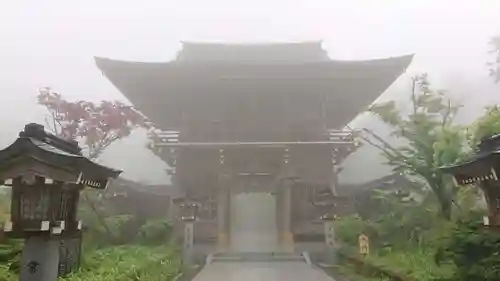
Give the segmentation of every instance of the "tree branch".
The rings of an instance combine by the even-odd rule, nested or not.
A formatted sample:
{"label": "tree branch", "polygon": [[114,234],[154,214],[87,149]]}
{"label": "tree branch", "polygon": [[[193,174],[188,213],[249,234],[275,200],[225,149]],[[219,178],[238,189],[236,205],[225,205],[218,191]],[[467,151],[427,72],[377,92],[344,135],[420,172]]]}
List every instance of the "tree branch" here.
{"label": "tree branch", "polygon": [[[366,128],[364,128],[361,130],[367,133],[378,141],[382,143],[384,148],[384,149],[381,150],[389,150],[398,155],[398,156],[405,157],[402,153],[399,152],[399,150],[386,141],[381,137],[377,134],[371,130]],[[365,140],[367,140],[367,138],[361,137]]]}

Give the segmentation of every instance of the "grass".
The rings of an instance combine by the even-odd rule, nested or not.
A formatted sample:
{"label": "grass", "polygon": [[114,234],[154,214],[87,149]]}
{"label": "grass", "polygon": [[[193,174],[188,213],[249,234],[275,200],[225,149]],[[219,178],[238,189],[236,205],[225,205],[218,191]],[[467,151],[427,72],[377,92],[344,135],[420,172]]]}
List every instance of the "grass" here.
{"label": "grass", "polygon": [[69,281],[141,281],[168,281],[173,279],[181,270],[181,264],[178,253],[166,247],[158,247],[154,248],[142,246],[121,246],[119,247],[107,248],[94,251],[85,256],[81,269],[61,280]]}
{"label": "grass", "polygon": [[424,281],[438,280],[451,277],[454,271],[454,266],[450,264],[443,264],[439,266],[434,262],[434,252],[426,249],[417,248],[407,251],[393,251],[383,254],[383,255],[375,253],[368,257],[368,261],[373,263],[375,265],[395,271],[402,275],[407,276],[415,280]]}
{"label": "grass", "polygon": [[18,280],[18,276],[9,272],[8,267],[9,266],[5,265],[0,264],[0,281],[16,281]]}
{"label": "grass", "polygon": [[[365,262],[383,270],[389,271],[399,275],[408,277],[413,280],[424,281],[433,281],[445,279],[451,277],[455,269],[454,265],[448,264],[442,264],[438,266],[434,261],[434,251],[420,248],[416,248],[404,251],[386,250],[377,252],[373,251],[365,258]],[[344,265],[342,270],[347,270],[347,275],[349,276],[355,274],[360,275],[352,279],[354,280],[373,280],[371,279],[365,279],[373,277],[362,277],[365,273],[357,272],[354,267],[355,266]],[[340,251],[349,256],[357,255],[357,254],[354,248],[347,248],[345,247]],[[387,279],[375,278],[374,280],[389,280]]]}
{"label": "grass", "polygon": [[[171,281],[181,270],[181,266],[180,255],[174,250],[175,246],[149,246],[129,245],[97,249],[92,246],[92,236],[85,233],[83,256],[83,260],[79,270],[59,280],[61,281]],[[16,246],[4,243],[7,241],[0,241],[0,281],[18,281],[18,274],[9,271],[8,268],[11,258],[9,254]],[[5,191],[0,189],[0,224],[10,218],[8,204],[11,198],[5,195]]]}
{"label": "grass", "polygon": [[388,278],[382,277],[369,276],[366,276],[361,274],[356,271],[355,267],[349,264],[343,264],[331,269],[333,270],[345,277],[350,281],[392,281]]}
{"label": "grass", "polygon": [[[167,247],[152,247],[128,245],[110,248],[105,248],[87,252],[84,256],[81,268],[77,271],[64,278],[60,278],[60,281],[170,281],[181,271],[181,264],[178,253]],[[18,276],[9,272],[7,266],[0,264],[0,281],[18,281]]]}

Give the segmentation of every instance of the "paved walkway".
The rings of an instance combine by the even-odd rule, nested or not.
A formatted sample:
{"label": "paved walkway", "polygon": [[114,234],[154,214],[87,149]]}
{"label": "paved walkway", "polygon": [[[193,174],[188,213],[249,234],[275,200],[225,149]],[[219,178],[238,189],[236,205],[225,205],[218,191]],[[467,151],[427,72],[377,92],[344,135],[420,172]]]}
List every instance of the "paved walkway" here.
{"label": "paved walkway", "polygon": [[[231,222],[231,252],[221,256],[245,257],[244,260],[225,260],[219,256],[219,260],[208,263],[192,281],[335,281],[321,270],[310,265],[300,255],[295,258],[287,258],[279,260],[279,255],[267,255],[266,253],[276,252],[280,249],[277,239],[276,214],[276,203],[274,198],[268,194],[246,193],[232,197]],[[245,254],[233,254],[235,253],[247,253]]]}
{"label": "paved walkway", "polygon": [[335,281],[320,269],[311,266],[304,262],[217,262],[205,266],[202,270],[192,281]]}

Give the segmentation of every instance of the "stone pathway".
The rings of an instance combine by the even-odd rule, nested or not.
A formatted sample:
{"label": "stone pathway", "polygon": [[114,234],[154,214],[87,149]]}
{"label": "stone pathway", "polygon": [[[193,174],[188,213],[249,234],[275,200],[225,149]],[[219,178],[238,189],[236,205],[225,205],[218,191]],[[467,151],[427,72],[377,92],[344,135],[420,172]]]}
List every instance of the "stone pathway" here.
{"label": "stone pathway", "polygon": [[233,196],[231,214],[231,252],[218,255],[217,259],[207,264],[192,281],[335,281],[320,269],[308,264],[302,256],[291,253],[289,258],[284,254],[278,254],[280,248],[277,239],[276,214],[276,203],[274,197],[267,194],[247,193]]}
{"label": "stone pathway", "polygon": [[335,281],[321,270],[310,265],[304,262],[217,262],[205,266],[205,268],[191,281]]}

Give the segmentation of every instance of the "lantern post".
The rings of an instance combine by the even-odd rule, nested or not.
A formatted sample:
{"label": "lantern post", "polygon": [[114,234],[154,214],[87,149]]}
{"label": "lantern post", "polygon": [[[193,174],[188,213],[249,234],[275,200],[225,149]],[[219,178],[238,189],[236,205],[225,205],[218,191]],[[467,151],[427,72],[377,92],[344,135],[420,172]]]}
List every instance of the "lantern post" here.
{"label": "lantern post", "polygon": [[334,222],[337,218],[335,207],[336,205],[335,201],[336,197],[331,191],[325,192],[318,194],[317,198],[312,198],[311,202],[313,206],[323,213],[319,219],[323,222],[324,230],[325,248],[324,257],[324,266],[331,266],[337,262],[337,250],[335,240],[335,233]]}
{"label": "lantern post", "polygon": [[189,267],[193,265],[194,261],[194,222],[196,221],[198,212],[199,204],[193,200],[186,197],[182,198],[174,199],[174,204],[178,205],[179,211],[179,218],[184,224],[183,249],[183,264]]}
{"label": "lantern post", "polygon": [[451,174],[456,185],[472,185],[478,187],[483,191],[488,207],[488,215],[484,217],[484,222],[485,226],[499,228],[500,226],[500,182],[498,177],[500,169],[500,134],[483,139],[479,145],[474,155],[465,162],[455,165],[440,168],[444,173]]}
{"label": "lantern post", "polygon": [[[76,219],[79,195],[86,186],[97,189],[105,189],[112,178],[115,178],[122,172],[99,165],[82,156],[81,149],[76,141],[68,141],[57,137],[45,131],[42,125],[32,123],[25,126],[16,141],[6,148],[0,151],[0,180],[2,184],[12,188],[11,201],[11,220],[4,223],[4,231],[8,237],[26,239],[21,258],[20,281],[56,281],[59,276],[64,275],[79,265],[69,260],[75,258],[62,251],[73,238],[81,236],[82,222]],[[81,240],[78,238],[78,254]]]}
{"label": "lantern post", "polygon": [[326,244],[325,251],[326,251],[325,256],[325,263],[329,264],[331,265],[336,263],[337,261],[337,250],[335,242],[335,233],[334,222],[337,216],[328,214],[320,218],[323,222],[324,226],[325,244]]}

